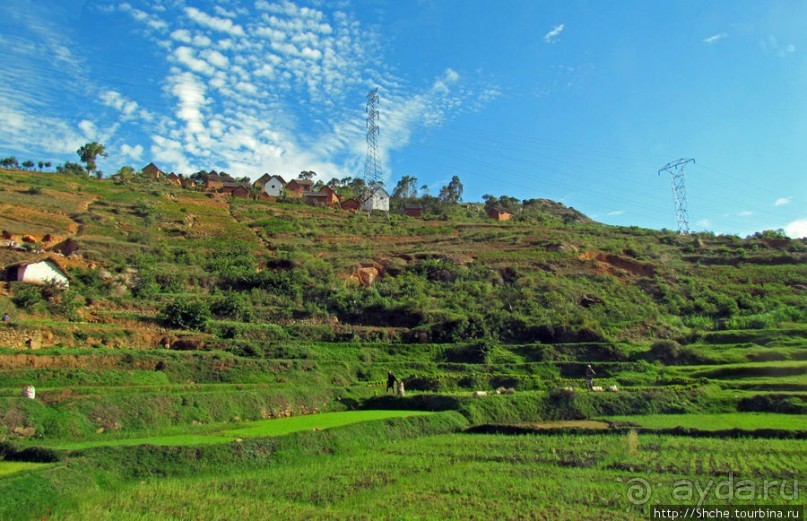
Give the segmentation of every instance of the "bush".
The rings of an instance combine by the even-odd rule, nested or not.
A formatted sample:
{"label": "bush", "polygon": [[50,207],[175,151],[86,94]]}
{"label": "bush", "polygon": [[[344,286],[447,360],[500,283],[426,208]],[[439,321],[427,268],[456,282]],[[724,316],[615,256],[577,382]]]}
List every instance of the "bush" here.
{"label": "bush", "polygon": [[704,358],[690,348],[682,346],[673,340],[662,340],[654,343],[649,352],[650,356],[654,359],[660,361],[666,365],[683,365],[702,362]]}
{"label": "bush", "polygon": [[24,309],[30,309],[42,300],[42,297],[39,289],[33,286],[25,285],[16,292],[12,300],[17,307]]}
{"label": "bush", "polygon": [[159,318],[162,323],[168,327],[177,329],[204,330],[208,321],[211,317],[210,310],[204,302],[187,300],[180,298],[165,306],[161,313]]}
{"label": "bush", "polygon": [[212,303],[210,307],[211,312],[218,318],[235,320],[243,322],[251,322],[254,317],[254,313],[252,304],[248,298],[242,294],[236,293],[227,293],[216,298]]}

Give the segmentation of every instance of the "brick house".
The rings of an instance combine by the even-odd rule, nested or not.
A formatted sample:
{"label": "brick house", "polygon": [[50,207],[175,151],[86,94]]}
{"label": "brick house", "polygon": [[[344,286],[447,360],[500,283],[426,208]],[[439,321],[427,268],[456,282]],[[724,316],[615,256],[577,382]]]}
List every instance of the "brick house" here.
{"label": "brick house", "polygon": [[488,217],[495,220],[500,221],[509,221],[512,217],[512,213],[502,208],[491,208],[488,212]]}
{"label": "brick house", "polygon": [[150,177],[148,178],[158,179],[166,175],[152,162],[147,165],[141,170],[144,177]]}
{"label": "brick house", "polygon": [[340,204],[341,208],[345,210],[358,211],[361,207],[361,203],[357,198],[353,198],[345,200]]}
{"label": "brick house", "polygon": [[205,190],[214,191],[223,188],[225,183],[235,183],[235,180],[231,176],[224,174],[211,173],[205,176],[204,183]]}
{"label": "brick house", "polygon": [[337,207],[339,206],[339,198],[334,189],[326,185],[317,192],[305,192],[303,196],[306,203],[316,206]]}
{"label": "brick house", "polygon": [[408,207],[405,207],[403,211],[404,215],[415,218],[419,218],[422,217],[423,211],[423,207],[417,207],[412,206]]}
{"label": "brick house", "polygon": [[292,198],[302,198],[306,192],[312,192],[313,185],[313,181],[309,180],[298,179],[294,179],[288,183],[285,187],[286,196]]}

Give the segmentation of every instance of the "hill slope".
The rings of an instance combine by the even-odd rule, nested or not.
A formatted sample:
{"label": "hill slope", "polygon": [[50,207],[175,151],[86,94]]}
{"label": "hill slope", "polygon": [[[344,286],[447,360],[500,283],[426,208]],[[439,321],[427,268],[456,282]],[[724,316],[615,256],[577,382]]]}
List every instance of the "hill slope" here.
{"label": "hill slope", "polygon": [[[172,301],[194,306],[184,311],[214,318],[201,328],[215,339],[232,339],[256,325],[274,324],[271,334],[320,339],[389,338],[412,342],[449,342],[491,338],[506,342],[634,340],[686,337],[692,327],[698,330],[752,328],[804,321],[807,244],[779,237],[742,239],[732,236],[679,236],[670,232],[613,227],[568,217],[570,209],[545,201],[540,210],[503,224],[486,219],[480,205],[456,205],[440,219],[424,220],[395,215],[373,216],[305,205],[223,198],[142,179],[119,184],[58,174],[2,171],[0,175],[0,226],[9,238],[29,236],[45,249],[68,237],[76,240],[79,250],[64,260],[73,282],[68,292],[21,300],[22,283],[7,283],[0,310],[21,318],[110,324],[154,334],[131,334],[133,343],[145,348],[166,336],[163,327],[182,329],[182,321],[159,315]],[[3,266],[30,260],[34,253],[3,248],[0,257]]]}

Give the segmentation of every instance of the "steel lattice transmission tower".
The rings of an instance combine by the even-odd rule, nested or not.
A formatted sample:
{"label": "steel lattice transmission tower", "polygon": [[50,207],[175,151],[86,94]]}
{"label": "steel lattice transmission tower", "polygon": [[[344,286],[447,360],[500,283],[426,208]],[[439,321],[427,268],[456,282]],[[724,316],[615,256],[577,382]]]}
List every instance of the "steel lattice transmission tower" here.
{"label": "steel lattice transmission tower", "polygon": [[378,187],[382,179],[382,175],[379,160],[378,141],[379,129],[376,123],[379,113],[375,105],[379,102],[378,87],[369,91],[367,98],[366,110],[367,114],[367,133],[366,137],[367,147],[364,175],[365,182],[369,190],[370,194]]}
{"label": "steel lattice transmission tower", "polygon": [[678,232],[685,235],[689,234],[685,182],[685,166],[690,163],[695,163],[695,159],[682,159],[676,161],[670,162],[658,171],[659,176],[663,172],[669,173],[672,187],[676,210],[676,219],[678,228]]}

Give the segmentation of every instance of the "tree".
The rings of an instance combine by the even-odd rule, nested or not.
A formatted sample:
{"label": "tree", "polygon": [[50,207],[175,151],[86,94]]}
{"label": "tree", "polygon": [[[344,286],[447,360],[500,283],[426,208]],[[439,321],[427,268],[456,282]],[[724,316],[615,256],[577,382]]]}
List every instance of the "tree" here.
{"label": "tree", "polygon": [[103,145],[96,142],[92,142],[84,145],[76,151],[82,161],[86,166],[87,172],[90,176],[97,167],[96,160],[99,155],[103,157],[109,157]]}
{"label": "tree", "polygon": [[14,156],[9,156],[0,161],[0,165],[1,165],[6,168],[19,168],[19,164],[17,160]]}
{"label": "tree", "polygon": [[52,165],[53,164],[49,161],[48,161],[44,162],[45,169],[46,168],[50,168]]}
{"label": "tree", "polygon": [[458,176],[453,176],[449,184],[441,188],[438,198],[443,202],[452,203],[457,203],[462,200],[463,186]]}
{"label": "tree", "polygon": [[316,172],[312,171],[302,171],[299,176],[300,179],[308,180],[312,179],[317,176]]}
{"label": "tree", "polygon": [[31,160],[27,160],[22,163],[22,167],[26,169],[32,169],[35,165],[35,163]]}
{"label": "tree", "polygon": [[127,180],[133,177],[135,173],[135,171],[133,167],[125,165],[119,169],[117,173],[122,179]]}
{"label": "tree", "polygon": [[62,165],[56,165],[56,172],[79,176],[83,176],[87,174],[82,165],[67,161]]}
{"label": "tree", "polygon": [[410,199],[418,197],[417,188],[417,178],[407,175],[402,177],[396,186],[392,194],[392,198]]}
{"label": "tree", "polygon": [[39,161],[38,160],[37,165],[40,171],[42,171],[44,166],[44,162],[43,161]]}

